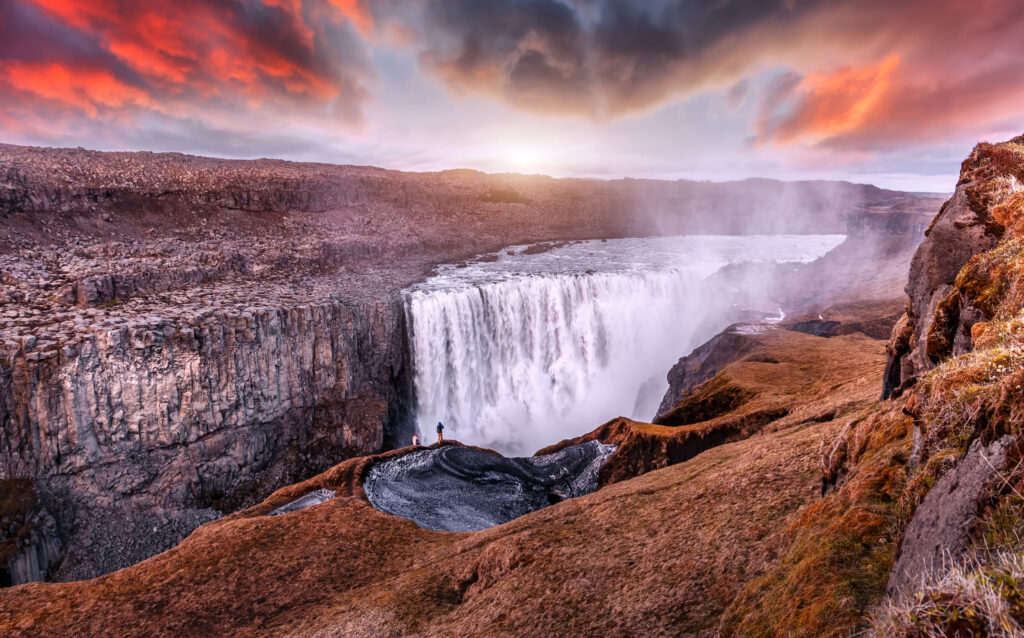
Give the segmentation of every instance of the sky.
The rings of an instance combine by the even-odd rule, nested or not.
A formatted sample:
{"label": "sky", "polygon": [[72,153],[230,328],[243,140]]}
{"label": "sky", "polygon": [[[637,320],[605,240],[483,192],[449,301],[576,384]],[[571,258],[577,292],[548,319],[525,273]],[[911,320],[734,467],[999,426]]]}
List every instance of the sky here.
{"label": "sky", "polygon": [[1024,0],[232,0],[0,0],[0,142],[116,150],[176,151],[224,157],[274,157],[425,171],[456,168],[607,178],[623,176],[725,180],[757,176],[787,179],[844,179],[915,191],[952,191],[960,162],[976,142],[1004,140],[1024,132]]}

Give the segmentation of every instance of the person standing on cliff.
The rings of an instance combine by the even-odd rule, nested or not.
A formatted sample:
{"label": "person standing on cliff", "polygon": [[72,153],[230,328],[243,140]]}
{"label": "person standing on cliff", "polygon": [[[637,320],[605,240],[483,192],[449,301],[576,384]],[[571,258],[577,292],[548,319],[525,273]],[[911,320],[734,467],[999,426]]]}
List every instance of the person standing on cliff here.
{"label": "person standing on cliff", "polygon": [[414,433],[412,437],[412,445],[414,446],[418,446],[419,444],[419,438],[418,433]]}
{"label": "person standing on cliff", "polygon": [[444,427],[442,423],[438,421],[437,427],[437,431],[438,443],[442,442],[443,440],[443,431]]}

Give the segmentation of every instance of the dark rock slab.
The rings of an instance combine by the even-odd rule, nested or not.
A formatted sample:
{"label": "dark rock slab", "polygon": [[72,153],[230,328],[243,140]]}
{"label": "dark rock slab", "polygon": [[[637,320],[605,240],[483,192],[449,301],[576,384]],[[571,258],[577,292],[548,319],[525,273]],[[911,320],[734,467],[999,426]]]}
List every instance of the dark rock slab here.
{"label": "dark rock slab", "polygon": [[364,489],[372,505],[379,510],[409,519],[426,529],[449,531],[474,531],[501,524],[560,501],[590,493],[598,488],[598,471],[617,447],[591,441],[566,448],[550,455],[524,458],[507,458],[478,449],[453,445],[419,451],[377,464],[370,471],[364,483]]}
{"label": "dark rock slab", "polygon": [[919,584],[923,578],[934,573],[962,554],[970,540],[970,532],[977,519],[980,500],[1005,467],[1007,460],[1006,451],[1013,439],[1008,435],[985,446],[978,439],[973,443],[964,458],[953,468],[940,478],[917,509],[906,529],[898,558],[890,576],[887,591],[892,595]]}
{"label": "dark rock slab", "polygon": [[795,331],[816,336],[829,338],[838,334],[838,330],[842,324],[838,321],[816,320],[795,322],[791,329]]}
{"label": "dark rock slab", "polygon": [[39,500],[34,482],[28,479],[0,479],[0,588],[45,579],[59,562],[65,540],[60,534],[55,519]]}

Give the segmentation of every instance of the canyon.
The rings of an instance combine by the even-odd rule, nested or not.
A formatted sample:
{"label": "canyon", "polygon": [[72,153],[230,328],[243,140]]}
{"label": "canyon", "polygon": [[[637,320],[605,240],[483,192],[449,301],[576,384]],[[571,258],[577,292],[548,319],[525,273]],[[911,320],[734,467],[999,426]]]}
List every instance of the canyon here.
{"label": "canyon", "polygon": [[[0,147],[7,184],[3,210],[0,398],[3,546],[10,589],[0,590],[0,630],[12,636],[111,635],[128,626],[152,636],[611,635],[769,636],[920,635],[922,623],[964,637],[993,626],[980,604],[943,589],[949,560],[976,560],[975,582],[999,581],[1006,624],[1024,622],[1013,598],[1024,578],[985,549],[1019,550],[1021,463],[1020,230],[1024,225],[1024,138],[976,147],[950,200],[841,183],[591,181],[474,173],[406,174],[369,168],[16,147]],[[439,275],[487,270],[517,249],[554,257],[601,239],[738,232],[842,234],[846,238],[815,260],[725,263],[702,275],[702,284],[730,300],[694,327],[695,342],[668,355],[667,384],[646,419],[626,414],[575,431],[524,461],[453,441],[414,447],[417,363],[408,296]],[[632,369],[617,366],[623,387],[639,385]],[[469,510],[448,514],[449,493]]]}
{"label": "canyon", "polygon": [[413,373],[401,290],[426,278],[437,264],[458,262],[514,244],[628,236],[678,231],[847,232],[872,245],[877,237],[906,237],[923,227],[934,199],[844,183],[592,181],[454,171],[436,174],[411,174],[372,168],[289,163],[269,160],[231,161],[172,154],[91,152],[78,149],[42,149],[0,146],[4,235],[0,239],[0,425],[0,469],[11,493],[31,484],[31,497],[15,498],[4,519],[8,581],[77,579],[107,573],[175,545],[199,524],[258,501],[275,488],[325,469],[340,460],[395,447],[412,436]]}

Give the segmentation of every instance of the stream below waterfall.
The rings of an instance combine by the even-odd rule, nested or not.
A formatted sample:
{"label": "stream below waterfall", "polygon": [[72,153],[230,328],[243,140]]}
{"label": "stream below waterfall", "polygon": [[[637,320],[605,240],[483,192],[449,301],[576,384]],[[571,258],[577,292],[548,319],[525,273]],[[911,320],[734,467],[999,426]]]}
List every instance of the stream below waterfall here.
{"label": "stream below waterfall", "polygon": [[529,455],[543,446],[584,433],[619,415],[649,421],[667,388],[666,374],[672,365],[698,345],[693,339],[715,318],[724,316],[736,299],[726,291],[703,285],[707,278],[729,264],[745,262],[810,262],[842,243],[843,235],[775,235],[771,236],[690,236],[581,241],[545,246],[516,246],[465,264],[439,266],[434,275],[404,292],[414,367],[417,430],[425,443],[435,440],[435,424],[443,422],[446,437],[512,455]]}

